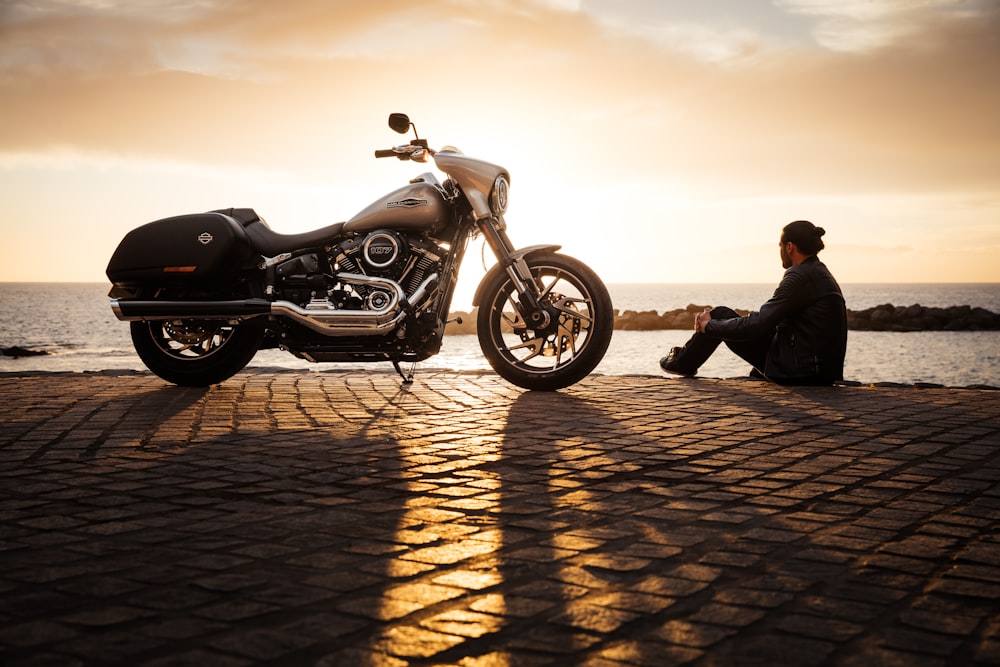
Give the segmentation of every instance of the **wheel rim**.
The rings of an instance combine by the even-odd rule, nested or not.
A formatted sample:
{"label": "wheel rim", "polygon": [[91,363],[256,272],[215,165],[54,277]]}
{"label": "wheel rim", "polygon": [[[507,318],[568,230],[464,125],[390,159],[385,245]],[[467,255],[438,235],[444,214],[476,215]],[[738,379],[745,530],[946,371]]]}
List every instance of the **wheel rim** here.
{"label": "wheel rim", "polygon": [[227,324],[196,320],[172,320],[174,321],[149,322],[151,336],[158,349],[171,358],[183,361],[196,361],[208,358],[223,348],[235,332],[235,327]]}
{"label": "wheel rim", "polygon": [[543,290],[540,300],[549,315],[549,321],[543,328],[530,329],[520,314],[517,289],[509,279],[505,281],[490,305],[490,337],[495,348],[508,363],[525,372],[537,374],[549,373],[569,365],[583,353],[592,338],[592,328],[594,324],[594,297],[579,278],[562,267],[544,266],[532,266],[532,273]]}

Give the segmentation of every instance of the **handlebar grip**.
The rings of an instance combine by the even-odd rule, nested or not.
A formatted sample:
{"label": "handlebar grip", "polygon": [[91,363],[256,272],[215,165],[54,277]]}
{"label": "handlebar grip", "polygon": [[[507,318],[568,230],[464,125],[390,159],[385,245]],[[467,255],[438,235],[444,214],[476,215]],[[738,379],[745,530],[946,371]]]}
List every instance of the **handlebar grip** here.
{"label": "handlebar grip", "polygon": [[397,153],[392,149],[379,149],[375,151],[375,157],[378,158],[396,157]]}

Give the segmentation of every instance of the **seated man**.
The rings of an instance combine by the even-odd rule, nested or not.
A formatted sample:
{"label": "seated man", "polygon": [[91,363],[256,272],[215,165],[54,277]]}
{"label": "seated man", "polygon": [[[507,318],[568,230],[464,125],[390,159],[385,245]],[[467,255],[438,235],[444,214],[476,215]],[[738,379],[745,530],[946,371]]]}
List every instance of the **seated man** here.
{"label": "seated man", "polygon": [[683,347],[674,347],[660,362],[661,369],[669,373],[692,377],[722,342],[753,367],[751,374],[782,384],[828,385],[842,379],[847,337],[846,308],[840,287],[825,265],[816,256],[825,247],[821,238],[826,231],[807,221],[796,221],[784,226],[779,244],[784,276],[771,297],[759,310],[742,317],[730,308],[717,307],[698,314],[695,321],[695,333]]}

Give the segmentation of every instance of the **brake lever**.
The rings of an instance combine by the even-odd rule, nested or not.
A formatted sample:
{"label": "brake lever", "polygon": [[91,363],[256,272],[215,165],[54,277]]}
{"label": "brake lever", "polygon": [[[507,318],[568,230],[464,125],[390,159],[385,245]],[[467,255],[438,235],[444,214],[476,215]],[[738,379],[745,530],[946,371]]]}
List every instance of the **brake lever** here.
{"label": "brake lever", "polygon": [[394,146],[392,150],[398,160],[410,160],[416,147],[408,144]]}
{"label": "brake lever", "polygon": [[409,160],[421,162],[428,162],[428,156],[434,154],[430,148],[419,144],[407,144],[395,146],[391,150],[397,159],[402,160]]}

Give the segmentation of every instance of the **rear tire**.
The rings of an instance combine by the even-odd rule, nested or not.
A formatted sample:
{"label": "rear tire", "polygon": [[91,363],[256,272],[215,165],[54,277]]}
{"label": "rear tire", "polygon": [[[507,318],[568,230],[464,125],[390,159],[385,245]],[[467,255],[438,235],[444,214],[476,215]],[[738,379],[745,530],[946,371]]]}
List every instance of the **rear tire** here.
{"label": "rear tire", "polygon": [[131,322],[131,335],[134,347],[141,360],[155,374],[166,381],[183,386],[202,387],[222,382],[243,369],[251,360],[262,343],[265,333],[266,319],[258,316],[234,325],[223,320],[184,320],[137,322]]}

